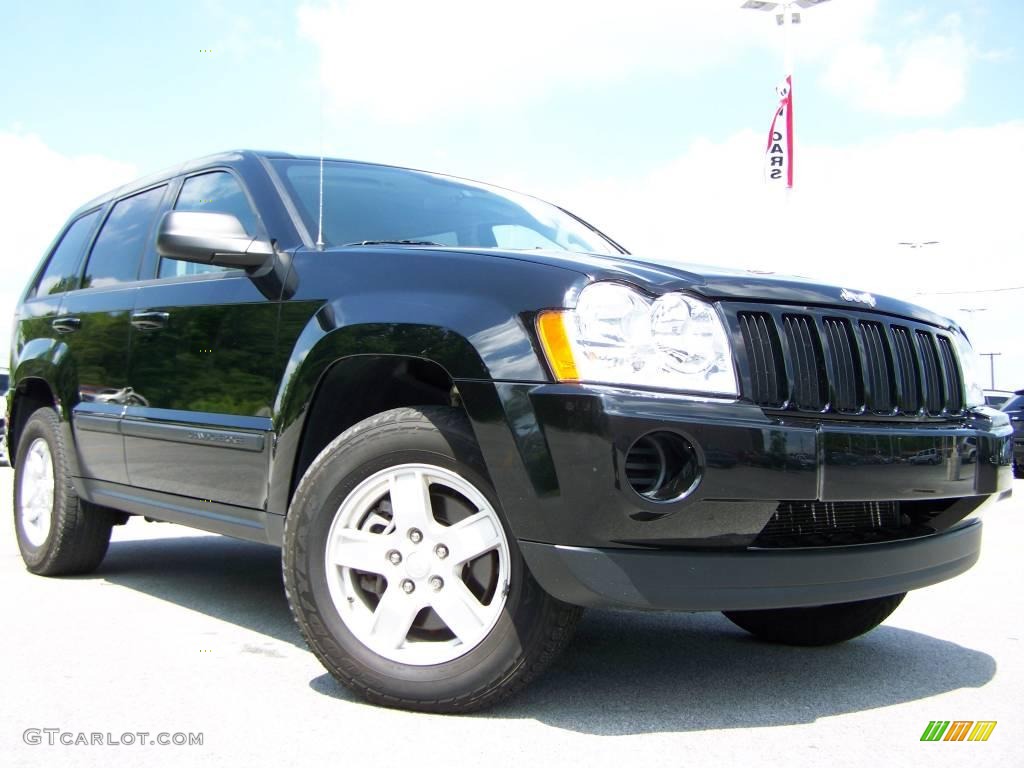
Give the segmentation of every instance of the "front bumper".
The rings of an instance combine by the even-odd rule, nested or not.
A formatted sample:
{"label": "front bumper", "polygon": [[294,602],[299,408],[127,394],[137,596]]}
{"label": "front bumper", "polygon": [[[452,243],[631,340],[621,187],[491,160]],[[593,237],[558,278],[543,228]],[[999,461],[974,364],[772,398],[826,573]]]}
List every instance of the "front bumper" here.
{"label": "front bumper", "polygon": [[737,551],[654,551],[568,547],[520,541],[520,548],[533,575],[548,593],[570,604],[592,607],[687,611],[752,610],[821,605],[861,600],[895,594],[937,583],[967,571],[979,557],[982,527],[980,521],[971,521],[948,531],[921,538],[879,544],[816,549]]}
{"label": "front bumper", "polygon": [[[1012,487],[1012,432],[1004,413],[980,409],[954,421],[907,423],[775,417],[750,404],[584,385],[498,383],[491,392],[495,401],[488,405],[483,386],[460,385],[487,465],[515,537],[521,540],[578,547],[737,548],[750,547],[783,502],[901,501],[925,504],[938,500],[951,501],[934,528],[947,529],[987,499]],[[658,431],[679,435],[694,447],[700,467],[700,480],[686,497],[664,503],[646,499],[633,490],[625,475],[626,456],[639,437]]]}
{"label": "front bumper", "polygon": [[[492,390],[468,382],[460,385],[504,512],[533,574],[549,593],[579,605],[684,610],[739,610],[845,602],[901,592],[945,580],[969,568],[978,558],[981,526],[963,519],[1012,488],[1012,430],[1004,414],[981,408],[955,420],[907,422],[819,419],[768,415],[755,405],[583,385],[499,383]],[[895,501],[914,514],[914,527],[879,543],[765,545],[759,536],[785,504]],[[626,455],[639,438],[658,431],[678,434],[694,447],[701,479],[684,497],[663,503],[644,498],[631,487],[625,474]]]}

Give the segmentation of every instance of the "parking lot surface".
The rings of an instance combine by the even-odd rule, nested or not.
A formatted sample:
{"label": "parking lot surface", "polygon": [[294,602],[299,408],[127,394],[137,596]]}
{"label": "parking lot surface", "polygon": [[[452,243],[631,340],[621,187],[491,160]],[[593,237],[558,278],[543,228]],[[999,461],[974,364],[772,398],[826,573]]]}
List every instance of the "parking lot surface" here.
{"label": "parking lot surface", "polygon": [[[21,562],[11,523],[12,471],[3,466],[0,470],[0,592],[4,609],[0,671],[0,764],[23,766],[417,766],[755,766],[1024,765],[1024,556],[1024,481],[1016,481],[1017,497],[987,508],[983,556],[970,572],[949,582],[913,593],[879,630],[845,645],[818,649],[776,647],[755,641],[717,614],[653,614],[590,611],[565,657],[524,694],[496,709],[479,715],[450,717],[392,711],[364,704],[332,680],[305,646],[289,614],[282,587],[277,549],[134,519],[116,531],[108,556],[95,575],[50,580],[29,575]],[[994,720],[998,723],[987,742],[920,742],[931,720]],[[153,744],[159,734],[201,734],[202,744]],[[61,734],[102,734],[103,744],[60,744]]]}

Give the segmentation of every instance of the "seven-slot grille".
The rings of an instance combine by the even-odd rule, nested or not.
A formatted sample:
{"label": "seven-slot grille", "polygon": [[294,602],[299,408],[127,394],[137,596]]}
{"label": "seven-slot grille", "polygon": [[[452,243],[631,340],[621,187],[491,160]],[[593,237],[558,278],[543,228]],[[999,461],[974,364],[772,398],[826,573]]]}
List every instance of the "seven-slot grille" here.
{"label": "seven-slot grille", "polygon": [[938,416],[961,414],[964,406],[962,380],[951,337],[928,326],[907,321],[835,311],[774,309],[737,310],[734,315],[742,344],[738,351],[743,395],[763,407],[848,415],[917,416],[923,414]]}

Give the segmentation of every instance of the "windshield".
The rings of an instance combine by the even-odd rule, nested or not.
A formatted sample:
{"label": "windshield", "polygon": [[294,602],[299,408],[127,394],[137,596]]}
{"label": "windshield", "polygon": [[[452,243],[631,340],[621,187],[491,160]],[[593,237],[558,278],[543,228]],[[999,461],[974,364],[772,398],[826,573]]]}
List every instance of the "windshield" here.
{"label": "windshield", "polygon": [[[357,245],[368,241],[405,241],[461,247],[527,250],[539,248],[612,255],[622,252],[613,242],[578,219],[556,207],[532,197],[470,181],[412,170],[339,161],[324,161],[323,240],[329,246]],[[276,159],[272,161],[314,238],[318,230],[319,160]]]}

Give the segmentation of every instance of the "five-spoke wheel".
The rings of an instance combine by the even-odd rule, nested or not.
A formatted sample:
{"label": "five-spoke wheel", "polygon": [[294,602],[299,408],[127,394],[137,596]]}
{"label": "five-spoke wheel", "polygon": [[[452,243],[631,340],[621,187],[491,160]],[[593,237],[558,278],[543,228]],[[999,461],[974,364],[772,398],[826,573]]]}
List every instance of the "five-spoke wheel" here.
{"label": "five-spoke wheel", "polygon": [[530,576],[514,538],[510,535],[468,421],[458,409],[436,406],[390,410],[356,424],[323,450],[301,479],[286,519],[283,559],[286,590],[294,615],[311,649],[337,680],[377,704],[439,712],[465,712],[489,706],[523,687],[549,664],[568,642],[581,611],[549,597]]}
{"label": "five-spoke wheel", "polygon": [[24,466],[20,468],[18,503],[16,514],[19,516],[24,537],[35,547],[42,547],[50,534],[54,495],[54,482],[53,459],[48,443],[42,438],[35,438],[29,445],[24,457]]}
{"label": "five-spoke wheel", "polygon": [[374,473],[352,490],[337,511],[326,542],[326,569],[331,597],[342,620],[360,641],[380,655],[407,664],[421,665],[448,662],[477,646],[493,627],[504,606],[510,577],[508,544],[494,508],[481,492],[451,470],[425,464],[402,464]]}

